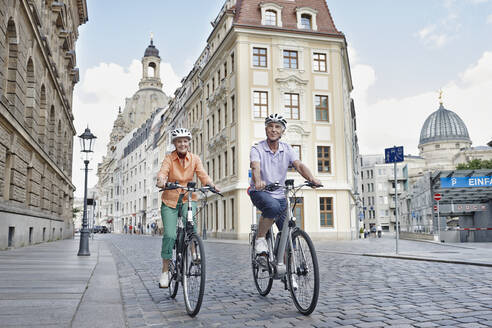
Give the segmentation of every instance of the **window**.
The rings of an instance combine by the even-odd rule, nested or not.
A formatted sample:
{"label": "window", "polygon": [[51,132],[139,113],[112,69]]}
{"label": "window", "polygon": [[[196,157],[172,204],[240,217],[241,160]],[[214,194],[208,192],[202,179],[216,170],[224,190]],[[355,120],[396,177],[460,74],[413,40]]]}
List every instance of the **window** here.
{"label": "window", "polygon": [[221,121],[221,110],[219,107],[218,112],[218,131],[221,131],[222,122]]}
{"label": "window", "polygon": [[313,70],[317,72],[325,72],[327,71],[326,54],[322,53],[314,53],[313,56]]}
{"label": "window", "polygon": [[223,200],[223,229],[225,232],[227,225],[227,201],[225,200]]}
{"label": "window", "polygon": [[232,161],[231,159],[232,167],[232,174],[235,175],[236,173],[236,166],[235,151],[235,147],[232,147],[231,149]]}
{"label": "window", "polygon": [[284,64],[284,68],[295,69],[299,68],[298,67],[298,53],[297,51],[285,50],[283,52]]}
{"label": "window", "polygon": [[315,98],[316,118],[317,121],[323,121],[327,122],[329,121],[328,100],[328,96],[318,95],[316,95]]}
{"label": "window", "polygon": [[221,167],[222,166],[221,163],[222,162],[221,159],[221,155],[219,155],[218,158],[218,179],[220,180],[222,176]]}
{"label": "window", "polygon": [[230,202],[231,204],[231,230],[234,230],[235,228],[235,216],[234,218],[235,213],[234,202],[234,198],[232,198]]}
{"label": "window", "polygon": [[235,95],[231,96],[231,123],[235,122],[235,96],[233,96]]}
{"label": "window", "polygon": [[268,113],[268,92],[260,91],[254,91],[254,102],[253,106],[254,112],[254,118],[262,118],[267,117]]}
{"label": "window", "polygon": [[224,65],[224,78],[226,78],[228,73],[227,70],[227,62],[225,62]]}
{"label": "window", "polygon": [[213,114],[211,120],[212,124],[212,128],[211,129],[212,135],[215,135],[216,131],[215,133],[215,114]]}
{"label": "window", "polygon": [[331,147],[327,146],[318,146],[317,149],[318,170],[318,172],[323,173],[331,173],[331,162],[330,153]]}
{"label": "window", "polygon": [[[301,145],[291,145],[291,146],[296,153],[297,153],[299,160],[303,160],[301,158]],[[294,172],[295,172],[295,169],[293,165],[290,165],[289,167],[289,171]]]}
{"label": "window", "polygon": [[296,120],[300,120],[299,113],[299,94],[287,93],[285,94],[284,95],[284,112],[286,117],[290,119]]}
{"label": "window", "polygon": [[312,28],[312,19],[311,15],[307,14],[302,14],[301,17],[301,28],[303,29],[307,29],[311,30]]}
{"label": "window", "polygon": [[214,182],[215,178],[215,159],[212,159],[212,179]]}
{"label": "window", "polygon": [[255,48],[257,47],[253,48],[253,66],[256,67],[267,67],[267,49],[265,48]]}
{"label": "window", "polygon": [[224,176],[227,177],[229,175],[228,170],[228,153],[226,150],[224,153],[224,167],[225,171]]}
{"label": "window", "polygon": [[231,53],[231,72],[234,72],[235,68],[234,53]]}
{"label": "window", "polygon": [[215,78],[212,78],[212,92],[216,91],[215,90]]}
{"label": "window", "polygon": [[228,109],[227,102],[225,102],[224,105],[224,127],[226,127],[228,122],[227,119],[228,121]]}
{"label": "window", "polygon": [[320,200],[320,223],[321,227],[334,227],[333,220],[333,198],[331,197],[321,197]]}
{"label": "window", "polygon": [[273,10],[266,10],[265,13],[265,21],[264,19],[265,25],[277,26],[277,12]]}

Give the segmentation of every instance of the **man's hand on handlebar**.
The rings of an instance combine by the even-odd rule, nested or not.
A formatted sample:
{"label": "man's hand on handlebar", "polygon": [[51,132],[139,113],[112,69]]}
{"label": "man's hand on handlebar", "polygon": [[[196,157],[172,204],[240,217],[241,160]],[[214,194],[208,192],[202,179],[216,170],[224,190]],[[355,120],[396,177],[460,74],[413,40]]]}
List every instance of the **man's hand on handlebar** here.
{"label": "man's hand on handlebar", "polygon": [[308,182],[310,183],[312,188],[318,188],[323,186],[320,180],[315,178]]}
{"label": "man's hand on handlebar", "polygon": [[255,189],[259,191],[264,189],[266,186],[266,182],[262,180],[258,181],[256,181],[255,184]]}

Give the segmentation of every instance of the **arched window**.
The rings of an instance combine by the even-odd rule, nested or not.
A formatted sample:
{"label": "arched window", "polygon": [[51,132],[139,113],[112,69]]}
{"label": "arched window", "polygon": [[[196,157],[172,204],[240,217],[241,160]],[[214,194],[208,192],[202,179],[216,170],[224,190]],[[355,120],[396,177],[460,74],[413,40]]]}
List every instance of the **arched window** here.
{"label": "arched window", "polygon": [[157,71],[156,70],[156,64],[154,62],[150,62],[148,66],[148,76],[151,77],[155,78],[156,76]]}
{"label": "arched window", "polygon": [[62,132],[61,121],[58,121],[57,133],[56,138],[57,140],[56,151],[55,155],[57,164],[60,164],[62,157]]}
{"label": "arched window", "polygon": [[48,118],[48,155],[53,156],[55,152],[55,109],[53,105],[52,105],[50,109],[50,112]]}
{"label": "arched window", "polygon": [[47,111],[46,90],[44,85],[45,84],[41,85],[40,98],[40,105],[38,134],[38,141],[42,147],[45,146],[46,142],[45,137],[46,139],[47,131],[46,132],[47,125],[47,121],[48,115]]}
{"label": "arched window", "polygon": [[7,57],[5,61],[6,65],[4,71],[6,75],[4,78],[4,83],[3,85],[4,93],[9,101],[11,106],[15,108],[17,72],[17,43],[18,45],[16,27],[14,22],[12,18],[8,21],[6,37],[7,52],[6,50]]}
{"label": "arched window", "polygon": [[309,14],[302,14],[301,17],[301,26],[304,30],[305,29],[311,30],[312,28],[312,16]]}
{"label": "arched window", "polygon": [[266,10],[265,13],[265,25],[277,26],[277,12],[273,10]]}
{"label": "arched window", "polygon": [[35,138],[38,132],[35,129],[37,125],[37,121],[36,100],[35,77],[34,66],[32,59],[33,58],[29,58],[27,63],[26,72],[26,86],[25,109],[25,115],[26,125],[31,135]]}

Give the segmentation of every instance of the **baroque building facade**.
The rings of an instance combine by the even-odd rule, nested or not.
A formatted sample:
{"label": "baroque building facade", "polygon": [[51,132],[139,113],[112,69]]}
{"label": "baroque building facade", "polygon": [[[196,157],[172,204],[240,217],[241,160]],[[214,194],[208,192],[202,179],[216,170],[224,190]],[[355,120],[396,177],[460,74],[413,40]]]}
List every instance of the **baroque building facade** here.
{"label": "baroque building facade", "polygon": [[[355,109],[351,97],[352,83],[345,36],[335,27],[325,0],[271,1],[249,0],[227,0],[213,23],[213,29],[207,40],[207,44],[190,72],[182,81],[182,87],[176,91],[163,117],[162,132],[159,141],[160,155],[172,150],[168,133],[175,127],[187,127],[193,132],[192,151],[200,156],[208,173],[224,194],[224,199],[211,195],[207,208],[203,210],[199,225],[216,238],[248,239],[252,219],[257,215],[246,192],[249,185],[249,155],[251,146],[265,138],[264,120],[267,115],[278,112],[289,120],[283,139],[294,147],[301,159],[322,182],[325,187],[315,190],[304,190],[296,211],[299,225],[314,238],[333,239],[351,239],[357,236],[356,202],[358,169],[358,152]],[[300,181],[301,177],[293,171],[288,173],[288,177]]]}
{"label": "baroque building facade", "polygon": [[23,246],[35,243],[71,237],[73,232],[72,211],[73,203],[72,164],[73,138],[76,132],[73,124],[72,99],[74,85],[79,81],[79,73],[76,64],[75,44],[78,38],[78,27],[88,21],[87,5],[85,0],[40,1],[24,0],[1,0],[0,5],[0,189],[0,249]]}

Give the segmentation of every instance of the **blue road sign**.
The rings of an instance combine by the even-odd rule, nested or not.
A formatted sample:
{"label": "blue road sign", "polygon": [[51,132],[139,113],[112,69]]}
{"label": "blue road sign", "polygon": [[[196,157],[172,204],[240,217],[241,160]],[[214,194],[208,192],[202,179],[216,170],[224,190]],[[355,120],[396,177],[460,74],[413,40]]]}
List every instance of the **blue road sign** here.
{"label": "blue road sign", "polygon": [[385,151],[385,163],[392,163],[403,162],[404,160],[404,153],[403,146],[399,147],[386,148]]}
{"label": "blue road sign", "polygon": [[359,214],[359,218],[362,219],[364,218],[364,213],[360,212]]}
{"label": "blue road sign", "polygon": [[480,177],[460,177],[440,178],[441,188],[467,188],[488,187],[492,187],[492,176],[484,176]]}

